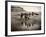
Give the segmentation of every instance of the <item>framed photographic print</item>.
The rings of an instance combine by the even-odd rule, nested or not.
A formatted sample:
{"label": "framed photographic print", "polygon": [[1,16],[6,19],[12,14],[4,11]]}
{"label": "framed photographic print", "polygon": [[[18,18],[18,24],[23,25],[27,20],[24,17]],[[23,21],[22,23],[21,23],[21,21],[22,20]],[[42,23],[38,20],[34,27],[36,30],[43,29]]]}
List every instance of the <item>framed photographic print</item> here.
{"label": "framed photographic print", "polygon": [[34,35],[45,34],[45,3],[39,2],[31,2],[17,1],[6,1],[5,6],[5,33],[6,37],[8,35],[14,35],[12,36],[16,35],[14,36],[18,35],[16,36],[21,35],[19,36],[24,35]]}

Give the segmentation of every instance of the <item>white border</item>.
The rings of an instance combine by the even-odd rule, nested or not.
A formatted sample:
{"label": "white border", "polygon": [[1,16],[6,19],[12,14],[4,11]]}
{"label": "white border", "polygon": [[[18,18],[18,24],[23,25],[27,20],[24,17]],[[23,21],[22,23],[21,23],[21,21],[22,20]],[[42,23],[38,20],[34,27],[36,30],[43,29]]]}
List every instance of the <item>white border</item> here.
{"label": "white border", "polygon": [[[33,34],[40,33],[44,33],[44,5],[42,4],[36,4],[28,3],[24,3],[12,2],[8,2],[8,20],[7,18],[8,22],[8,26],[7,24],[8,28],[8,35],[15,35],[26,34]],[[41,6],[41,13],[42,11],[41,18],[41,28],[43,29],[36,31],[22,31],[18,32],[20,31],[15,32],[11,32],[11,5],[25,5],[36,6]]]}

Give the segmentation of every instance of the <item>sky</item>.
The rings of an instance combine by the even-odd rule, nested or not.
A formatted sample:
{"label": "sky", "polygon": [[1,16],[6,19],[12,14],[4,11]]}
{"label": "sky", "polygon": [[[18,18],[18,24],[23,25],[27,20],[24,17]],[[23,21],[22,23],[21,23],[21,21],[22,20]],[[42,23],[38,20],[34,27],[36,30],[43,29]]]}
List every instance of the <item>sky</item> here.
{"label": "sky", "polygon": [[[16,5],[16,6],[22,7],[25,10],[30,12],[41,12],[41,6],[27,6],[27,5]],[[15,5],[14,5],[15,6]]]}

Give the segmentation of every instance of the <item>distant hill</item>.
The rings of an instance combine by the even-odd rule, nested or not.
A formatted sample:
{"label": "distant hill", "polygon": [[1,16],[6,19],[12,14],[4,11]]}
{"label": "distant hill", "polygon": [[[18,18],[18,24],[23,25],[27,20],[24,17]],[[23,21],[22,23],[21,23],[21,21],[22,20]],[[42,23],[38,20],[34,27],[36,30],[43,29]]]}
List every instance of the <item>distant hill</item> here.
{"label": "distant hill", "polygon": [[25,10],[21,7],[17,6],[11,6],[11,11],[14,12],[18,12],[23,11]]}

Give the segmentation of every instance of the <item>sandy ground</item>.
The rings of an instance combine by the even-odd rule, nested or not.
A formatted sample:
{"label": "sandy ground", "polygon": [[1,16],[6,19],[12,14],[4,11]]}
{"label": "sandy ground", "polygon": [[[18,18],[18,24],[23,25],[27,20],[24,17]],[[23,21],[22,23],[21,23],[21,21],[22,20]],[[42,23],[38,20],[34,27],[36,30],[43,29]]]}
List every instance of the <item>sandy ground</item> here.
{"label": "sandy ground", "polygon": [[[22,18],[21,17],[17,15],[23,13],[21,12],[15,12],[17,13],[13,12],[11,14],[11,24],[12,22],[11,26],[11,30],[14,31],[25,31],[29,30],[27,31],[32,30],[40,30],[41,28],[41,13],[40,12],[36,13],[40,15],[29,16],[31,17],[27,16],[31,19],[27,19],[29,20],[25,21],[25,18],[20,19]],[[23,24],[20,23],[23,21]],[[26,21],[26,25],[25,24]],[[33,22],[33,26],[32,24]],[[24,13],[25,13],[25,12],[24,11]]]}

